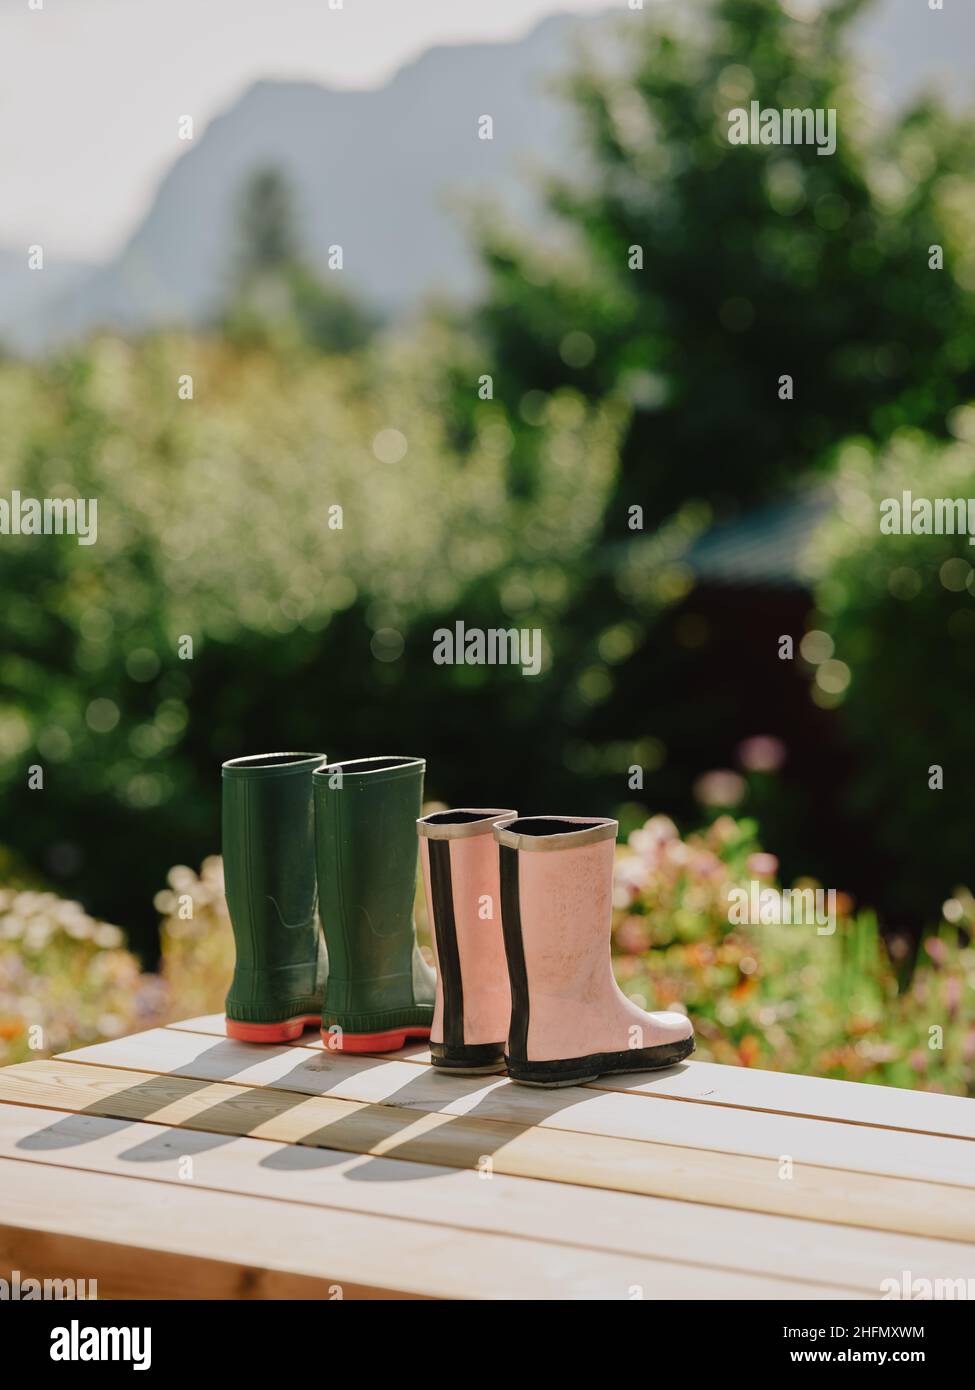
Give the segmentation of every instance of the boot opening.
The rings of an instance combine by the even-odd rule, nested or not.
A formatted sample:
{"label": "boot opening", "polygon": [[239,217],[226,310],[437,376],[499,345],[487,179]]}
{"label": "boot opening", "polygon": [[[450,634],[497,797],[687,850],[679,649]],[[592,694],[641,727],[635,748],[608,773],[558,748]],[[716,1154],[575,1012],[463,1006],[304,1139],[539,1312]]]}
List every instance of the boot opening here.
{"label": "boot opening", "polygon": [[383,771],[399,768],[407,768],[424,764],[422,759],[409,756],[390,756],[388,757],[372,757],[337,761],[329,764],[321,769],[323,774],[331,774],[339,770],[360,774]]}
{"label": "boot opening", "polygon": [[421,838],[443,841],[490,835],[497,825],[511,823],[516,817],[516,810],[504,808],[453,808],[438,812],[433,812],[417,821],[417,830]]}
{"label": "boot opening", "polygon": [[563,819],[556,817],[528,817],[517,819],[507,824],[504,829],[517,835],[546,836],[584,832],[603,827],[609,823],[604,820]]}
{"label": "boot opening", "polygon": [[262,755],[250,755],[229,760],[223,764],[223,769],[239,769],[243,770],[278,767],[310,762],[318,764],[324,761],[326,757],[324,753],[301,752],[288,752]]}

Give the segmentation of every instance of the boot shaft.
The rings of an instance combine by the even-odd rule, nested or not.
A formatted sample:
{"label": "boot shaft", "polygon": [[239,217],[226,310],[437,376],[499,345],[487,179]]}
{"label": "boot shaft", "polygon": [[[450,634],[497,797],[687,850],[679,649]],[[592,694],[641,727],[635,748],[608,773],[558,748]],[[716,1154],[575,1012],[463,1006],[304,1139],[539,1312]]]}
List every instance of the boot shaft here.
{"label": "boot shaft", "polygon": [[693,1031],[687,1017],[677,1012],[647,1013],[622,992],[614,979],[611,956],[612,895],[617,822],[605,818],[529,817],[494,827],[500,848],[502,913],[512,995],[512,1018],[506,1060],[511,1078],[535,1086],[563,1086],[589,1081],[602,1074],[650,1069],[673,1065],[693,1051]]}
{"label": "boot shaft", "polygon": [[324,959],[319,923],[314,856],[312,773],[324,760],[324,754],[278,753],[233,759],[222,766],[222,841],[226,900],[235,938],[236,964],[227,1007],[229,1017],[256,1023],[280,1019],[320,1004]]}
{"label": "boot shaft", "polygon": [[502,936],[498,848],[493,835],[493,825],[515,819],[516,811],[493,808],[460,808],[433,813],[417,822],[424,887],[437,967],[437,988],[431,1046],[443,1044],[458,1062],[472,1059],[460,1049],[490,1045],[497,1051],[506,1038],[510,1013],[510,990]]}
{"label": "boot shaft", "polygon": [[521,1061],[531,1055],[565,1057],[586,1051],[585,1034],[605,1018],[617,992],[611,969],[612,886],[617,822],[611,819],[543,816],[520,818],[494,830],[499,846],[503,929],[511,984],[512,1012],[508,1056]]}
{"label": "boot shaft", "polygon": [[375,757],[325,765],[314,773],[315,850],[322,917],[329,961],[324,1020],[358,1033],[384,1026],[377,1016],[418,1003],[429,972],[416,947],[413,914],[417,866],[416,820],[421,810],[424,760],[410,757]]}

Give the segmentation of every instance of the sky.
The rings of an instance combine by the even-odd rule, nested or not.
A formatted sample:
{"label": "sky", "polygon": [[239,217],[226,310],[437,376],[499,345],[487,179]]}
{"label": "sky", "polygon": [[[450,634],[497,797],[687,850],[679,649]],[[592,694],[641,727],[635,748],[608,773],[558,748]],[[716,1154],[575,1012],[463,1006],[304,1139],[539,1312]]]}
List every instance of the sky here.
{"label": "sky", "polygon": [[[549,14],[624,10],[627,0],[0,0],[0,253],[41,243],[52,261],[105,261],[119,251],[147,210],[162,177],[188,147],[176,137],[179,117],[192,114],[197,140],[213,117],[230,107],[252,83],[262,78],[310,80],[346,89],[379,86],[431,45],[516,40]],[[971,50],[975,37],[975,0],[945,0],[946,11],[933,16],[925,0],[875,0],[862,35],[861,58],[885,64],[897,89],[924,72],[930,79],[953,73],[959,91],[971,98]],[[818,7],[822,0],[777,0],[798,18]],[[685,0],[643,0],[648,13]]]}
{"label": "sky", "polygon": [[58,259],[104,260],[119,249],[149,204],[161,177],[187,147],[176,136],[179,116],[192,114],[197,139],[210,119],[228,107],[258,78],[298,78],[350,89],[382,85],[400,67],[433,45],[510,39],[522,35],[548,14],[608,10],[613,0],[342,0],[342,9],[331,9],[339,0],[32,0],[0,0],[0,247],[17,249],[40,241]]}

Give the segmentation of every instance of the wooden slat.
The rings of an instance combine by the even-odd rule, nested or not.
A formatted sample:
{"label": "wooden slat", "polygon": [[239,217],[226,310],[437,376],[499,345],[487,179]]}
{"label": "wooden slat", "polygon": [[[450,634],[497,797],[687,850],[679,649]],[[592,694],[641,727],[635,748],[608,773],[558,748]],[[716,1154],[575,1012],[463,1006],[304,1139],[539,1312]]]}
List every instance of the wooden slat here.
{"label": "wooden slat", "polygon": [[406,1063],[280,1046],[263,1047],[166,1029],[153,1030],[63,1054],[60,1060],[84,1062],[293,1091],[407,1108],[425,1113],[468,1114],[511,1123],[754,1156],[778,1162],[787,1155],[792,1162],[975,1187],[975,1147],[966,1141],[719,1107],[650,1105],[640,1097],[576,1087],[547,1092],[512,1084],[505,1078],[461,1078]]}
{"label": "wooden slat", "polygon": [[[909,1267],[919,1278],[975,1275],[975,1252],[960,1244],[812,1223],[587,1188],[575,1188],[495,1174],[488,1182],[475,1173],[299,1147],[285,1148],[268,1141],[171,1130],[162,1126],[0,1104],[0,1156],[53,1164],[52,1183],[61,1167],[138,1177],[151,1181],[187,1183],[195,1190],[212,1189],[437,1225],[572,1245],[695,1268],[701,1284],[743,1273],[795,1284],[875,1296],[892,1268]],[[689,1283],[691,1271],[683,1267],[680,1277]]]}
{"label": "wooden slat", "polygon": [[420,1112],[387,1105],[360,1103],[281,1090],[206,1082],[170,1075],[160,1076],[50,1059],[0,1070],[0,1100],[21,1104],[239,1134],[458,1168],[471,1168],[560,1182],[956,1240],[975,1239],[975,1203],[963,1199],[958,1187],[801,1165],[784,1181],[778,1164],[758,1158],[543,1128],[524,1128],[506,1121]]}
{"label": "wooden slat", "polygon": [[[969,1098],[702,1062],[690,1061],[664,1071],[603,1078],[588,1084],[589,1088],[651,1097],[785,1114],[975,1140],[975,1107]],[[225,1036],[223,1015],[207,1015],[171,1025],[171,1031],[189,1031],[215,1036]],[[429,1063],[429,1050],[414,1046],[392,1056],[416,1065]],[[309,1031],[296,1046],[322,1051],[322,1043]]]}
{"label": "wooden slat", "polygon": [[[700,1272],[638,1258],[434,1226],[194,1188],[187,1184],[150,1182],[140,1178],[85,1172],[18,1160],[0,1159],[0,1260],[8,1256],[23,1275],[99,1278],[99,1293],[110,1296],[237,1297],[257,1280],[284,1275],[317,1281],[317,1297],[339,1288],[345,1297],[428,1296],[451,1298],[626,1298],[635,1284],[654,1297],[690,1297],[701,1281]],[[715,1285],[727,1297],[771,1297],[777,1282],[745,1275],[715,1273]],[[70,1242],[79,1240],[98,1244],[83,1264]],[[827,1297],[821,1286],[810,1285],[796,1297]],[[684,1293],[668,1291],[671,1279]]]}
{"label": "wooden slat", "polygon": [[[151,1243],[160,1223],[156,1212],[147,1223],[140,1223],[141,1210],[128,1206],[134,1229],[114,1241],[67,1230],[69,1220],[62,1219],[73,1190],[67,1184],[59,1190],[65,1206],[44,1207],[41,1193],[26,1190],[33,1173],[23,1183],[25,1200],[19,1213],[20,1222],[8,1221],[0,1208],[0,1268],[19,1271],[22,1279],[84,1279],[88,1288],[97,1287],[97,1297],[115,1300],[144,1299],[189,1300],[329,1299],[338,1286],[320,1278],[212,1257],[185,1249],[170,1250]],[[345,1283],[342,1294],[345,1299],[403,1299],[417,1296]],[[90,1185],[78,1194],[93,1204],[84,1210],[96,1218],[99,1214]],[[0,1169],[13,1185],[28,1165]],[[95,1219],[75,1224],[105,1227]],[[190,1242],[195,1250],[206,1242]],[[113,1204],[110,1199],[104,1206],[110,1212]]]}

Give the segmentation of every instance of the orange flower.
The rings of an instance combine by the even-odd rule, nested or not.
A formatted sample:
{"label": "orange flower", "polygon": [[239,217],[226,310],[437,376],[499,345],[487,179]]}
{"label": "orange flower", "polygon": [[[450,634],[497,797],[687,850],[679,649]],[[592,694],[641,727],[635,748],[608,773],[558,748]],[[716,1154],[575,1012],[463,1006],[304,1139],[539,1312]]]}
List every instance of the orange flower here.
{"label": "orange flower", "polygon": [[690,966],[706,966],[714,963],[716,956],[713,948],[709,943],[703,942],[691,945],[687,949],[687,961]]}

